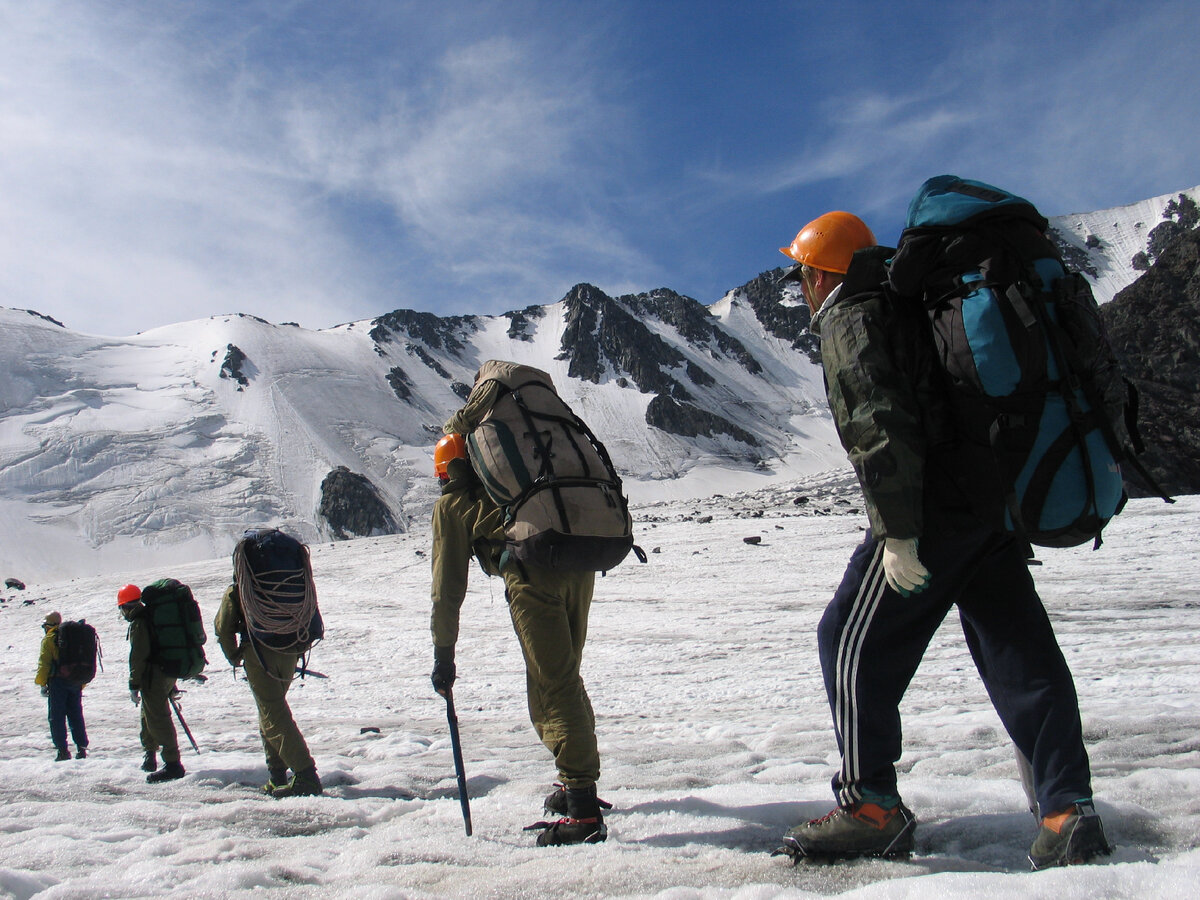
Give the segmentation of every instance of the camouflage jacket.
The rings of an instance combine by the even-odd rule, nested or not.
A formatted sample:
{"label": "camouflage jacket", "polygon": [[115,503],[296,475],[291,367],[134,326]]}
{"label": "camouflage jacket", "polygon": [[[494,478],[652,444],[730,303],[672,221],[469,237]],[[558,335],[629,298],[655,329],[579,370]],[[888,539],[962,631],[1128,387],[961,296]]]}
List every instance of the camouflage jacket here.
{"label": "camouflage jacket", "polygon": [[927,504],[927,475],[940,478],[940,470],[928,464],[932,448],[944,448],[953,438],[946,398],[936,374],[932,345],[922,319],[883,288],[890,248],[875,247],[857,252],[844,282],[814,317],[809,329],[819,336],[829,404],[836,428],[863,490],[873,537],[913,538],[922,535]]}

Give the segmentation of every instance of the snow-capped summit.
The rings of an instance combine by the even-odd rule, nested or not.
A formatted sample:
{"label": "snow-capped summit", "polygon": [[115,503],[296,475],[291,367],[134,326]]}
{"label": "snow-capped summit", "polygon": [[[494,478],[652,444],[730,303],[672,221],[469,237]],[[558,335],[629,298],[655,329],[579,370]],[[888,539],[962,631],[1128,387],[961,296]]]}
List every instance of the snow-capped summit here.
{"label": "snow-capped summit", "polygon": [[[808,330],[809,312],[794,285],[783,286],[772,269],[707,306],[666,288],[613,298],[591,285],[579,284],[559,301],[494,316],[442,316],[403,310],[317,332],[237,314],[190,321],[120,338],[83,335],[42,314],[0,308],[0,500],[0,570],[22,576],[59,577],[211,558],[228,552],[245,527],[270,524],[286,527],[308,542],[400,531],[426,516],[436,493],[430,452],[448,415],[461,405],[483,360],[502,357],[548,370],[565,399],[607,445],[634,505],[672,498],[702,497],[847,469],[826,405],[817,343]],[[1151,263],[1168,229],[1193,225],[1197,188],[1121,208],[1051,220],[1071,263],[1088,273],[1103,303]]]}

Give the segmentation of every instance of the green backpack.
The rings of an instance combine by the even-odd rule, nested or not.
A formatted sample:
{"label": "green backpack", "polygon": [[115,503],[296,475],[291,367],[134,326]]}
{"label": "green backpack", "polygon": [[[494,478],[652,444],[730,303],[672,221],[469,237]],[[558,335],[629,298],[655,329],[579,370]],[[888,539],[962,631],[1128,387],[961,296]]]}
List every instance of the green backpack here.
{"label": "green backpack", "polygon": [[178,678],[194,678],[202,672],[207,662],[203,649],[206,637],[200,610],[189,587],[171,577],[154,582],[142,590],[141,600],[146,609],[145,615],[151,635],[151,662],[161,668],[165,674]]}

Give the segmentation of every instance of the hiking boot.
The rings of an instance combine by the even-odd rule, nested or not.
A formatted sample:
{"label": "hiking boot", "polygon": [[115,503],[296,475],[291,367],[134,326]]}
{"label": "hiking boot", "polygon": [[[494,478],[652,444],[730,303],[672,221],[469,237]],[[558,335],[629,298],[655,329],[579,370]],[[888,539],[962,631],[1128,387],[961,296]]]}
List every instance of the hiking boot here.
{"label": "hiking boot", "polygon": [[75,759],[83,759],[87,758],[87,748],[83,747],[77,747],[75,755]]}
{"label": "hiking boot", "polygon": [[843,859],[862,857],[904,858],[910,855],[913,849],[916,820],[912,813],[901,802],[890,808],[874,803],[861,802],[836,808],[825,816],[794,827],[784,837],[783,846],[775,852],[790,855],[795,862],[802,858]]}
{"label": "hiking boot", "polygon": [[288,781],[286,768],[277,770],[269,770],[269,777],[267,782],[261,789],[264,794],[271,795],[276,790],[286,786]]}
{"label": "hiking boot", "polygon": [[144,756],[143,761],[141,765],[141,769],[146,772],[154,772],[157,768],[157,757],[155,751],[147,751]]}
{"label": "hiking boot", "polygon": [[323,787],[314,766],[294,774],[291,781],[274,789],[269,795],[277,799],[300,796],[317,796],[323,794]]}
{"label": "hiking boot", "polygon": [[165,782],[182,778],[186,773],[182,764],[178,761],[172,762],[164,762],[163,767],[147,776],[146,781],[152,784]]}
{"label": "hiking boot", "polygon": [[[554,822],[539,822],[529,826],[525,830],[543,829],[536,841],[537,846],[557,846],[587,843],[591,844],[604,842],[608,836],[601,811],[601,802],[597,799],[595,785],[584,788],[561,788],[565,801],[565,816]],[[558,791],[546,798],[547,807],[556,798]]]}
{"label": "hiking boot", "polygon": [[1109,855],[1113,848],[1107,841],[1102,822],[1090,800],[1080,800],[1063,812],[1044,817],[1038,834],[1029,852],[1029,859],[1034,871],[1053,867],[1087,863],[1097,857]]}
{"label": "hiking boot", "polygon": [[[555,790],[544,799],[544,811],[550,813],[565,817],[568,813],[567,790],[561,783],[555,783]],[[596,799],[601,810],[611,810],[614,805],[602,799]]]}
{"label": "hiking boot", "polygon": [[535,842],[538,847],[603,843],[607,837],[607,829],[604,824],[602,815],[598,812],[596,816],[583,819],[567,817],[560,819],[553,823],[538,823],[538,826],[546,826]]}
{"label": "hiking boot", "polygon": [[55,761],[61,761],[70,760],[72,757],[69,751],[65,746],[57,750]]}

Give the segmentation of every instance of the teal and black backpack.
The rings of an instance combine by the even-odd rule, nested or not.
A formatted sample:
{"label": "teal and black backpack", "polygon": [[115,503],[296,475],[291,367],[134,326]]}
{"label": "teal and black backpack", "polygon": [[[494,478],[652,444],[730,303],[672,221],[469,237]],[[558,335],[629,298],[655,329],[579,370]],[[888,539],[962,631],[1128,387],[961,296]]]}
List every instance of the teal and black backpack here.
{"label": "teal and black backpack", "polygon": [[1047,233],[1048,222],[1027,199],[981,182],[945,175],[929,179],[913,198],[889,273],[889,283],[901,303],[918,302],[926,313],[961,441],[977,456],[993,460],[1003,525],[1038,546],[1069,547],[1092,541],[1099,547],[1101,531],[1126,500],[1120,465],[1127,462],[1142,471],[1134,456],[1142,449],[1136,428],[1136,394],[1121,374],[1087,280],[1068,269]]}
{"label": "teal and black backpack", "polygon": [[153,582],[142,590],[141,600],[146,610],[144,614],[151,635],[151,662],[161,668],[166,675],[178,678],[193,678],[201,674],[207,662],[203,647],[206,637],[200,610],[188,586],[171,577]]}

